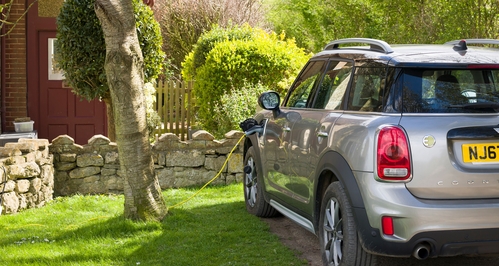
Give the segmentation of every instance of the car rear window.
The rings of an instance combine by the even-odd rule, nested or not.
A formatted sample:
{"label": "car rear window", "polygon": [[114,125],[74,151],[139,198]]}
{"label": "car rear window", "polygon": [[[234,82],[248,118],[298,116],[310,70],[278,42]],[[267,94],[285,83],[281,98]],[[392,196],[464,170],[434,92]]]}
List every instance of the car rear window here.
{"label": "car rear window", "polygon": [[499,112],[499,69],[474,69],[402,69],[401,82],[394,83],[402,87],[403,96],[402,101],[402,112],[413,113],[494,113]]}

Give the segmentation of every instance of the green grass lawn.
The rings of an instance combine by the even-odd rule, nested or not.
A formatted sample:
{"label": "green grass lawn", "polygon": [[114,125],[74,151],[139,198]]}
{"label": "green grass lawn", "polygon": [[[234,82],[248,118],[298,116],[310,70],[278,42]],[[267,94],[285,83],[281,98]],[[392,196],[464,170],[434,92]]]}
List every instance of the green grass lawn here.
{"label": "green grass lawn", "polygon": [[[298,259],[293,252],[282,244],[275,235],[271,234],[266,223],[247,213],[245,209],[241,184],[224,186],[208,187],[193,199],[178,207],[169,210],[169,214],[162,223],[146,222],[133,222],[123,219],[123,196],[76,196],[56,199],[45,207],[27,210],[17,214],[0,216],[0,265],[307,265],[306,261]],[[164,192],[168,206],[172,206],[194,194],[197,189],[172,189]]]}

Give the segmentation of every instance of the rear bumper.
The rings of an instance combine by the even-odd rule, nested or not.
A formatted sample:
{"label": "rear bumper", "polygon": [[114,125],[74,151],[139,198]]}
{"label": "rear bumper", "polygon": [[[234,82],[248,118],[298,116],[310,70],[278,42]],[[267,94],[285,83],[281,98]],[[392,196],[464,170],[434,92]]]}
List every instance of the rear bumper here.
{"label": "rear bumper", "polygon": [[366,214],[365,210],[361,209],[355,209],[356,217],[362,221],[358,225],[360,241],[366,251],[374,254],[398,257],[410,257],[419,244],[427,244],[430,248],[429,253],[429,257],[466,255],[493,254],[499,254],[499,228],[478,229],[466,230],[457,230],[422,232],[415,235],[410,239],[404,242],[396,242],[383,238],[378,228],[374,228],[370,226],[367,219],[360,218]]}
{"label": "rear bumper", "polygon": [[[499,254],[499,199],[489,200],[422,200],[414,197],[405,187],[403,183],[382,183],[375,181],[371,173],[355,173],[364,202],[365,208],[354,208],[354,212],[362,245],[367,251],[372,253],[393,256],[410,257],[417,245],[423,243],[430,247],[430,257],[463,255],[468,254]],[[393,236],[384,235],[381,231],[381,220],[382,216],[389,216],[393,218],[395,232]]]}

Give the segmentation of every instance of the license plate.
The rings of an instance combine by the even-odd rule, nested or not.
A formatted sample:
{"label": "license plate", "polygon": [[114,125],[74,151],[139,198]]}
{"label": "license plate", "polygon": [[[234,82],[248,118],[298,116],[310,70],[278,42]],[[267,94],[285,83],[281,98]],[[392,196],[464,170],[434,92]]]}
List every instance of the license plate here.
{"label": "license plate", "polygon": [[499,143],[483,143],[481,144],[463,144],[462,147],[463,163],[499,163]]}

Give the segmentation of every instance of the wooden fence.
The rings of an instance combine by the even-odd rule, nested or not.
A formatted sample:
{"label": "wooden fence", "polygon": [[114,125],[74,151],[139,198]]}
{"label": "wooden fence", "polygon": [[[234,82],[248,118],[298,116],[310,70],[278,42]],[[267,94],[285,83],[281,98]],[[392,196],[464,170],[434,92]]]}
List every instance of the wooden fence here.
{"label": "wooden fence", "polygon": [[194,121],[193,117],[194,111],[194,106],[195,102],[192,93],[193,82],[185,82],[181,80],[175,79],[174,80],[162,81],[158,81],[156,88],[156,110],[161,118],[162,123],[161,128],[156,129],[155,134],[160,135],[167,132],[176,134],[181,140],[185,140],[189,139],[189,130]]}

